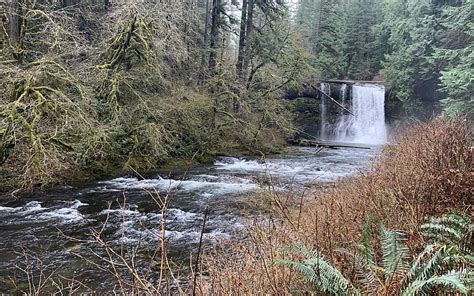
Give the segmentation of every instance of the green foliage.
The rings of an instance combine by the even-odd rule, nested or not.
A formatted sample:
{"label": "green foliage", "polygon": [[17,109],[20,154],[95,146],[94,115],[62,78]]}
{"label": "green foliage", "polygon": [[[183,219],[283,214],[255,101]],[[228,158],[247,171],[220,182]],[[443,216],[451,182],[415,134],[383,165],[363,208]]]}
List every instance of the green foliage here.
{"label": "green foliage", "polygon": [[399,232],[395,231],[390,231],[386,230],[382,224],[380,227],[380,242],[382,249],[382,260],[383,268],[387,282],[393,278],[404,274],[408,270],[409,250],[403,242],[406,240],[403,234]]}
{"label": "green foliage", "polygon": [[431,292],[434,287],[438,287],[443,290],[450,291],[456,291],[467,296],[469,291],[465,284],[466,280],[466,272],[460,271],[451,271],[446,274],[438,276],[433,276],[426,280],[417,280],[412,283],[401,295],[407,296],[410,295],[427,295]]}
{"label": "green foliage", "polygon": [[442,36],[440,41],[440,45],[436,47],[433,59],[443,67],[440,78],[441,82],[441,90],[447,93],[448,97],[442,101],[445,114],[451,116],[461,113],[473,114],[474,110],[474,72],[474,2],[470,1],[465,1],[459,6],[450,6],[444,7],[440,17],[442,28],[438,34]]}
{"label": "green foliage", "polygon": [[385,45],[378,35],[375,27],[381,22],[383,16],[380,5],[380,1],[368,0],[362,0],[360,1],[348,1],[343,7],[346,14],[345,21],[344,51],[347,62],[347,66],[346,73],[349,78],[361,80],[371,80],[378,72],[380,68],[380,63],[383,59],[383,52],[386,50]]}
{"label": "green foliage", "polygon": [[[284,136],[291,134],[291,117],[284,104],[277,99],[287,85],[297,84],[302,69],[307,68],[302,51],[295,44],[294,34],[287,22],[289,16],[286,4],[273,1],[256,1],[253,41],[251,60],[252,77],[244,87],[236,81],[235,73],[228,71],[233,62],[227,51],[230,38],[228,34],[216,34],[215,52],[218,62],[216,71],[207,71],[202,66],[202,57],[208,54],[207,45],[200,42],[209,38],[202,35],[204,6],[189,5],[186,1],[143,2],[127,1],[103,8],[79,1],[77,5],[39,1],[22,1],[16,12],[21,33],[17,40],[9,35],[8,11],[2,10],[2,40],[0,60],[0,158],[2,178],[16,186],[27,189],[46,185],[79,175],[83,176],[116,173],[125,170],[150,170],[172,157],[203,158],[224,151],[244,150],[263,151],[284,143]],[[219,33],[231,32],[236,21],[227,11],[230,6],[221,0]],[[239,114],[233,113],[232,104],[235,100],[241,101],[243,108]]]}
{"label": "green foliage", "polygon": [[373,236],[372,229],[372,219],[373,219],[372,215],[369,215],[369,216],[366,223],[364,227],[363,238],[363,242],[360,244],[356,244],[356,246],[359,251],[367,263],[373,266],[376,264],[375,253],[373,248],[371,242]]}
{"label": "green foliage", "polygon": [[0,71],[5,79],[0,82],[6,99],[1,101],[0,126],[1,152],[3,156],[1,170],[2,174],[15,176],[22,187],[29,187],[35,185],[46,185],[56,179],[61,177],[64,172],[77,169],[77,165],[74,160],[78,156],[78,152],[88,149],[95,144],[87,138],[94,138],[96,122],[93,117],[93,111],[89,108],[81,85],[66,69],[56,62],[47,60],[40,60],[35,62],[24,65],[20,76],[17,69],[4,66],[0,67]]}
{"label": "green foliage", "polygon": [[423,232],[423,236],[433,242],[446,242],[444,243],[468,247],[470,240],[470,235],[472,235],[472,229],[470,229],[471,225],[469,219],[466,218],[458,214],[450,214],[445,216],[439,217],[432,217],[429,219],[429,223],[423,224],[421,228]]}
{"label": "green foliage", "polygon": [[383,10],[384,14],[382,22],[376,26],[381,38],[386,38],[388,44],[387,53],[382,63],[382,75],[387,82],[390,89],[392,106],[400,103],[406,113],[412,115],[424,110],[430,112],[442,107],[446,114],[450,116],[460,113],[471,113],[473,102],[473,66],[472,61],[474,57],[472,53],[473,43],[472,21],[473,5],[472,1],[386,1]]}
{"label": "green foliage", "polygon": [[307,40],[306,46],[313,53],[312,63],[319,73],[325,78],[342,78],[344,75],[345,64],[344,47],[344,19],[342,13],[342,5],[341,1],[335,1],[319,0],[317,1],[302,1],[297,12],[298,27]]}
{"label": "green foliage", "polygon": [[474,263],[471,253],[472,224],[467,218],[456,214],[451,214],[441,217],[431,217],[429,223],[422,225],[423,235],[431,242],[421,251],[410,264],[410,252],[404,244],[405,238],[401,232],[386,230],[384,226],[380,225],[381,266],[377,265],[376,255],[368,243],[372,239],[370,230],[371,218],[369,218],[364,230],[364,240],[362,244],[355,244],[357,251],[353,251],[346,249],[337,249],[341,253],[349,255],[354,259],[353,266],[355,270],[355,282],[354,286],[333,266],[317,251],[302,247],[288,248],[283,254],[296,254],[304,258],[302,262],[283,259],[279,259],[277,263],[302,273],[305,280],[313,284],[317,291],[337,295],[360,294],[374,294],[380,291],[397,291],[402,295],[427,295],[436,291],[456,292],[468,295],[474,287],[472,267]]}
{"label": "green foliage", "polygon": [[[429,95],[433,95],[433,92],[426,92],[422,93],[416,90],[420,87],[434,88],[436,70],[430,61],[429,58],[433,50],[432,45],[435,32],[435,22],[434,15],[435,8],[431,1],[395,1],[392,3],[387,3],[385,19],[381,25],[389,36],[388,40],[390,51],[386,56],[383,66],[382,74],[387,81],[394,97],[401,102],[407,113],[412,114],[419,112],[423,102],[431,102]],[[432,109],[435,106],[428,106]]]}
{"label": "green foliage", "polygon": [[366,0],[332,1],[317,0],[313,1],[308,0],[300,2],[296,17],[295,26],[304,38],[302,45],[311,50],[312,55],[311,62],[317,67],[319,77],[326,78],[347,77],[356,80],[384,80],[387,86],[389,99],[387,105],[389,114],[420,117],[433,115],[433,111],[442,111],[450,117],[460,113],[472,114],[474,104],[473,91],[473,59],[473,2],[469,0],[452,1],[412,0],[386,0],[382,1]]}
{"label": "green foliage", "polygon": [[303,246],[292,247],[282,251],[286,253],[296,253],[305,257],[306,258],[302,262],[280,259],[276,261],[276,263],[295,270],[303,274],[305,280],[312,284],[318,291],[332,295],[345,295],[360,294],[340,272],[339,270],[326,261],[322,255],[318,251],[309,249]]}

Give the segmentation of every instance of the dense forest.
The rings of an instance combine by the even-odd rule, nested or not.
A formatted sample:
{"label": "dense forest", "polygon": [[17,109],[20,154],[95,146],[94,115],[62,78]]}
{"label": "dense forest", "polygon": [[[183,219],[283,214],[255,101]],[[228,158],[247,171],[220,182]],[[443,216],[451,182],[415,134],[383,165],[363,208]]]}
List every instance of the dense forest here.
{"label": "dense forest", "polygon": [[1,158],[3,178],[19,180],[22,187],[43,186],[69,175],[108,174],[125,169],[148,170],[171,158],[196,156],[201,159],[229,150],[267,150],[284,142],[294,131],[288,106],[281,99],[285,93],[301,89],[305,83],[323,78],[330,79],[383,80],[388,88],[387,113],[394,118],[427,117],[441,110],[447,114],[473,113],[473,62],[472,1],[375,1],[367,0],[341,1],[305,0],[294,2],[257,0],[237,1],[44,1],[2,1],[1,68]]}
{"label": "dense forest", "polygon": [[[474,84],[474,2],[470,0],[0,0],[0,234],[5,236],[0,253],[13,241],[31,242],[55,227],[55,238],[47,237],[45,251],[61,252],[61,260],[76,251],[81,263],[55,265],[28,255],[25,247],[0,257],[0,291],[41,295],[57,290],[65,294],[103,292],[114,285],[114,291],[122,294],[263,295],[434,295],[442,293],[473,294],[472,224]],[[331,129],[337,125],[334,118],[326,127],[323,117],[357,116],[341,95],[346,88],[325,90],[323,82],[344,82],[344,88],[358,83],[378,85],[382,99],[380,117],[385,142],[386,123],[390,134],[390,145],[329,144],[302,124]],[[154,250],[139,251],[141,244],[128,246],[126,226],[154,228],[140,238],[159,237],[153,243]],[[209,247],[210,227],[217,232],[241,224],[239,239]],[[187,245],[185,257],[172,247],[172,235],[183,232]],[[15,281],[6,266],[20,265],[27,279]],[[115,233],[107,224],[121,225],[119,244],[107,242]],[[168,232],[167,223],[185,223]],[[85,262],[95,268],[95,273],[81,265]],[[312,146],[300,150],[288,144]],[[183,268],[173,261],[186,261]],[[145,257],[151,263],[144,268]]]}

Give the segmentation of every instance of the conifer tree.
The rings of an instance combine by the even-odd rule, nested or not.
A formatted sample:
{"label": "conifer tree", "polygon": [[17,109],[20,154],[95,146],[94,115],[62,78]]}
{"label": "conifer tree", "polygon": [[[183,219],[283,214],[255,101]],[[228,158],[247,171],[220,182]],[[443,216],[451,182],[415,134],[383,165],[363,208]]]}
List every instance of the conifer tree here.
{"label": "conifer tree", "polygon": [[320,22],[318,25],[318,31],[319,31],[317,43],[317,67],[329,78],[341,78],[344,74],[344,64],[343,39],[343,19],[341,13],[342,10],[340,1],[336,1],[322,0],[320,10]]}
{"label": "conifer tree", "polygon": [[460,113],[474,114],[474,32],[473,28],[474,12],[474,2],[467,0],[458,5],[449,6],[445,6],[440,16],[441,28],[438,33],[439,44],[435,51],[434,58],[442,69],[440,78],[442,90],[447,93],[448,97],[443,102],[444,111],[448,115],[454,115]]}

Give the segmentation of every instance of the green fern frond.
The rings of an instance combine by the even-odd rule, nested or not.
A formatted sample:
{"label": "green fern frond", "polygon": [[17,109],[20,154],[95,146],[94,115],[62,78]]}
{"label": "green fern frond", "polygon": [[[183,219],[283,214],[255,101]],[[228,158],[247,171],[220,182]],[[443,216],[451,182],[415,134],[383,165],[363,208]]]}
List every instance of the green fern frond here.
{"label": "green fern frond", "polygon": [[431,256],[427,262],[421,266],[421,265],[415,270],[414,265],[412,268],[413,281],[425,281],[436,275],[437,272],[443,268],[443,262],[448,255],[449,257],[448,251],[446,246],[440,246],[433,245],[434,247],[432,251],[435,251]]}
{"label": "green fern frond", "polygon": [[363,241],[361,244],[357,244],[356,246],[359,251],[365,259],[367,263],[373,266],[375,266],[376,265],[375,254],[374,250],[371,244],[371,242],[373,235],[371,226],[372,224],[372,215],[370,214],[364,226],[363,237]]}
{"label": "green fern frond", "polygon": [[311,255],[301,262],[292,261],[292,260],[279,259],[274,262],[276,263],[297,271],[303,274],[305,280],[312,284],[315,288],[321,292],[333,295],[343,295],[360,294],[342,274],[339,270],[326,261],[320,253],[314,250],[311,250],[303,246],[292,246],[281,251],[294,253],[295,251],[300,250],[300,254],[305,255]]}
{"label": "green fern frond", "polygon": [[468,228],[471,223],[469,219],[459,214],[453,213],[452,213],[439,217],[430,217],[429,219],[430,223],[434,224],[438,224],[451,225],[456,228],[465,230]]}
{"label": "green fern frond", "polygon": [[341,274],[339,270],[334,267],[326,261],[320,256],[319,258],[313,258],[307,259],[303,262],[308,266],[310,266],[318,273],[318,282],[317,284],[322,292],[331,293],[335,295],[348,295],[352,287],[349,281]]}
{"label": "green fern frond", "polygon": [[354,258],[355,279],[358,284],[362,287],[362,291],[364,295],[368,295],[375,294],[377,290],[377,275],[375,271],[373,271],[377,269],[377,266],[369,264],[365,258],[361,256],[357,253],[344,248],[339,248],[335,250],[340,253],[345,254],[350,256]]}
{"label": "green fern frond", "polygon": [[274,262],[277,264],[285,266],[291,269],[299,272],[303,275],[305,280],[313,284],[316,284],[316,280],[317,276],[315,271],[312,267],[308,266],[304,263],[283,259],[278,259]]}
{"label": "green fern frond", "polygon": [[[378,267],[374,250],[370,243],[372,239],[371,220],[370,216],[364,228],[363,241],[359,244],[355,244],[355,250],[341,249],[336,250],[352,257],[355,274],[356,285],[363,290],[357,290],[340,272],[324,259],[320,253],[305,246],[294,246],[283,249],[287,254],[296,254],[306,259],[301,262],[286,260],[279,260],[278,263],[298,271],[321,293],[335,295],[361,294],[376,294],[380,285],[396,287],[402,295],[426,295],[443,291],[467,294],[472,293],[474,286],[474,274],[472,270],[474,263],[474,257],[472,253],[471,239],[474,227],[468,219],[456,214],[452,214],[437,218],[430,218],[429,222],[422,226],[425,236],[433,241],[420,252],[410,266],[411,259],[409,251],[405,244],[406,240],[402,232],[386,230],[383,224],[380,225],[380,240],[382,260],[382,266]],[[383,273],[385,282],[378,277]],[[399,286],[401,278],[403,281],[401,287]]]}
{"label": "green fern frond", "polygon": [[381,236],[380,240],[382,248],[382,261],[385,275],[388,282],[396,275],[404,274],[408,271],[409,267],[408,263],[410,259],[409,251],[404,242],[406,240],[403,234],[399,232],[386,230],[383,224],[380,224],[380,232]]}
{"label": "green fern frond", "polygon": [[455,229],[447,225],[439,224],[428,223],[421,226],[422,231],[422,235],[426,238],[431,239],[437,241],[443,240],[447,240],[453,243],[459,241],[463,237],[463,233],[462,233],[457,229]]}
{"label": "green fern frond", "polygon": [[[422,282],[427,280],[432,277],[445,266],[444,261],[449,257],[446,251],[446,246],[440,246],[436,244],[431,244],[426,246],[424,250],[417,256],[412,265],[403,283],[403,287],[405,287],[407,291],[411,291],[409,287],[413,285],[413,283],[418,282]],[[422,292],[417,293],[420,294],[424,294],[424,292],[430,292],[428,287]]]}
{"label": "green fern frond", "polygon": [[437,249],[438,251],[438,246],[434,244],[431,244],[426,246],[424,250],[418,255],[412,264],[412,265],[408,274],[408,279],[416,278],[418,274],[419,275],[421,271],[424,267],[422,264],[426,258],[432,258],[433,254]]}
{"label": "green fern frond", "polygon": [[449,214],[444,216],[438,217],[431,217],[428,223],[422,225],[421,227],[423,236],[428,239],[432,241],[438,242],[443,241],[453,244],[460,244],[463,240],[466,241],[466,237],[472,234],[472,225],[469,219],[457,214]]}
{"label": "green fern frond", "polygon": [[459,271],[452,271],[446,274],[438,276],[433,276],[425,280],[416,280],[411,283],[405,290],[402,294],[403,296],[420,295],[424,295],[428,293],[437,287],[447,290],[454,291],[467,295],[469,291],[469,289],[467,285],[469,280],[466,278],[470,275],[464,269]]}

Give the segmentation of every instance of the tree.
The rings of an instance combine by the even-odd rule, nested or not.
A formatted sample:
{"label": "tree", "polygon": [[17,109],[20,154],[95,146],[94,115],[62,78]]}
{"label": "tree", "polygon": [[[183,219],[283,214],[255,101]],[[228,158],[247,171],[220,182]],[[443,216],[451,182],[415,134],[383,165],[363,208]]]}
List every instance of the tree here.
{"label": "tree", "polygon": [[376,32],[376,27],[382,19],[382,13],[379,6],[380,1],[370,0],[353,0],[346,3],[343,7],[346,14],[345,19],[344,51],[347,63],[346,75],[350,78],[362,80],[371,80],[377,74],[380,69],[380,63],[383,58],[383,52],[384,44],[379,43]]}
{"label": "tree", "polygon": [[240,28],[239,38],[238,55],[236,67],[237,71],[237,75],[241,80],[244,76],[245,78],[243,69],[245,56],[246,56],[245,49],[246,51],[247,33],[249,24],[247,23],[248,9],[249,5],[248,4],[249,0],[243,0],[242,5],[241,13]]}
{"label": "tree", "polygon": [[211,21],[210,42],[210,48],[209,61],[208,63],[210,72],[213,73],[216,71],[217,62],[217,58],[219,45],[220,32],[221,20],[221,12],[223,8],[222,4],[222,0],[213,0],[212,5]]}
{"label": "tree", "polygon": [[400,102],[406,113],[412,115],[424,110],[432,110],[436,108],[437,86],[437,71],[429,58],[433,51],[433,39],[435,32],[435,21],[434,16],[435,8],[430,0],[416,1],[387,1],[384,8],[386,15],[381,27],[388,32],[388,39],[389,51],[382,63],[383,67],[382,75],[387,82],[390,89],[391,99]]}
{"label": "tree", "polygon": [[20,39],[21,21],[20,17],[21,11],[21,3],[17,0],[6,0],[4,4],[5,6],[6,23],[7,25],[6,31],[8,35],[10,42],[14,44],[18,43]]}
{"label": "tree", "polygon": [[474,10],[474,1],[462,1],[462,4],[448,5],[443,8],[440,18],[440,29],[438,33],[439,44],[436,48],[433,57],[441,69],[441,90],[447,93],[448,97],[442,101],[445,114],[451,116],[460,113],[474,114],[474,32],[473,28]]}
{"label": "tree", "polygon": [[300,26],[308,41],[308,45],[314,56],[313,62],[316,67],[324,78],[342,78],[344,75],[345,64],[344,49],[344,34],[342,2],[338,0],[334,1],[325,0],[311,1],[307,0],[301,2],[298,8],[298,29]]}

